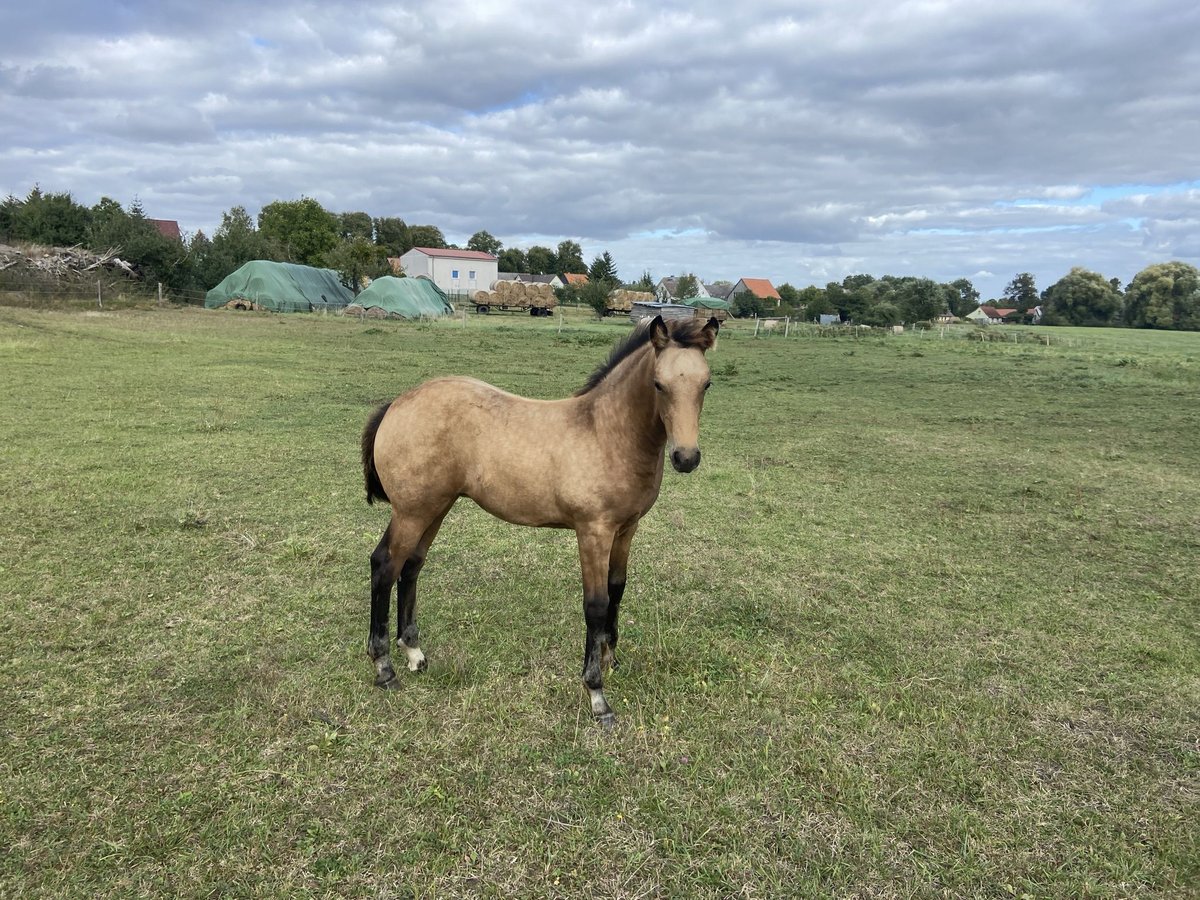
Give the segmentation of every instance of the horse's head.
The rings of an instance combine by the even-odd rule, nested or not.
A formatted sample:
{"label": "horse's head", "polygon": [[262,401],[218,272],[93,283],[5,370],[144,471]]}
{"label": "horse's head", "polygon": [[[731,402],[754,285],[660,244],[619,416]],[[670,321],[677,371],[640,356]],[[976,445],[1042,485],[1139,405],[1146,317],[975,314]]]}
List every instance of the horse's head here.
{"label": "horse's head", "polygon": [[673,321],[669,327],[659,316],[650,323],[650,341],[655,351],[654,384],[658,413],[665,428],[671,448],[670,457],[673,468],[682,473],[692,472],[699,464],[701,455],[698,444],[699,420],[705,393],[710,385],[710,371],[704,353],[714,345],[719,328],[717,318],[711,318],[702,327],[693,321]]}

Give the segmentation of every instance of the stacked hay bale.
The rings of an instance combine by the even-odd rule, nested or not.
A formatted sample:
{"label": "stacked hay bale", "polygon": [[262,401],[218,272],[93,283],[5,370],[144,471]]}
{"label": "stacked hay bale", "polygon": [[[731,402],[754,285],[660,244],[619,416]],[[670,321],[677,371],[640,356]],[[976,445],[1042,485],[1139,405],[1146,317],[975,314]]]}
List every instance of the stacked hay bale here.
{"label": "stacked hay bale", "polygon": [[361,318],[385,318],[390,315],[386,310],[380,307],[373,307],[365,308],[361,305],[355,303],[349,305],[339,312],[340,314],[348,316],[357,316]]}
{"label": "stacked hay bale", "polygon": [[525,283],[509,280],[498,280],[493,283],[490,291],[478,291],[472,296],[477,306],[498,306],[523,309],[553,310],[557,305],[557,298],[551,285],[539,283]]}
{"label": "stacked hay bale", "polygon": [[657,299],[654,293],[624,289],[618,289],[611,292],[608,299],[607,309],[611,312],[618,313],[623,312],[627,313],[631,311],[634,303],[641,302],[655,302]]}
{"label": "stacked hay bale", "polygon": [[248,311],[246,310],[252,310],[262,311],[263,307],[251,300],[246,298],[234,298],[219,308]]}

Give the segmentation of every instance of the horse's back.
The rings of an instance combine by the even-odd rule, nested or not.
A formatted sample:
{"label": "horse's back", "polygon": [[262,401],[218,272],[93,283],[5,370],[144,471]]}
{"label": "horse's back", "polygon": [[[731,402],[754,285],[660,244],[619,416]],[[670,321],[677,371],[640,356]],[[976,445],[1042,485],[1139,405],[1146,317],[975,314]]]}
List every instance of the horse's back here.
{"label": "horse's back", "polygon": [[520,397],[473,378],[453,377],[430,380],[394,400],[376,434],[375,463],[387,495],[399,506],[430,502],[441,503],[466,495],[502,518],[519,521],[545,518],[540,511],[554,505],[547,474],[556,464],[546,437],[549,433],[561,438],[571,425],[562,401],[541,401]]}

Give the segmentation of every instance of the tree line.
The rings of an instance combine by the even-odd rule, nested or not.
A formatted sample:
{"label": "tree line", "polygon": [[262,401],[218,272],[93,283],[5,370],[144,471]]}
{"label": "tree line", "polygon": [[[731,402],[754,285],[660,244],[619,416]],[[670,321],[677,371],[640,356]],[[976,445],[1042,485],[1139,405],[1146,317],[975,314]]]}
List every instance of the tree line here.
{"label": "tree line", "polygon": [[[364,211],[334,213],[312,198],[272,201],[254,217],[241,205],[225,211],[212,237],[200,231],[177,240],[160,233],[137,199],[125,206],[106,196],[90,208],[74,201],[69,192],[44,192],[36,184],[24,199],[9,195],[0,205],[0,238],[56,246],[82,245],[98,252],[115,250],[146,280],[174,291],[206,291],[249,260],[263,259],[334,268],[346,285],[357,291],[365,279],[392,273],[388,258],[401,256],[414,247],[457,249],[434,224],[408,224],[400,217],[375,217]],[[1041,305],[1043,324],[1200,330],[1200,271],[1186,263],[1175,261],[1147,266],[1122,290],[1119,280],[1077,267],[1040,294],[1030,273],[1017,274],[994,303],[1025,313]],[[945,284],[920,277],[857,274],[821,287],[778,286],[781,304],[773,307],[748,292],[733,298],[733,315],[796,315],[810,320],[827,313],[860,324],[883,326],[928,321],[946,312],[961,317],[978,307],[981,295],[965,277]],[[602,309],[609,290],[617,285],[652,292],[656,284],[648,270],[634,281],[622,282],[611,254],[605,251],[586,264],[579,243],[566,239],[555,246],[507,247],[483,229],[472,235],[465,248],[496,255],[501,271],[537,275],[588,274],[589,286],[567,288],[565,297]],[[697,294],[699,280],[691,272],[678,278],[680,297]]]}
{"label": "tree line", "polygon": [[[125,206],[107,196],[91,207],[77,203],[68,192],[44,192],[36,184],[24,199],[9,195],[0,205],[0,239],[56,246],[83,246],[98,252],[114,250],[143,278],[177,291],[208,290],[249,260],[264,259],[335,269],[349,288],[392,271],[388,258],[401,256],[414,247],[457,249],[434,224],[408,224],[400,217],[375,217],[364,211],[334,213],[312,198],[271,201],[254,217],[241,205],[222,212],[221,223],[211,237],[200,231],[177,240],[160,233],[138,199]],[[501,270],[532,274],[585,273],[600,281],[617,283],[616,267],[609,252],[597,256],[589,268],[578,243],[566,239],[553,248],[535,245],[527,248],[505,247],[485,230],[471,237],[467,248],[497,255]]]}

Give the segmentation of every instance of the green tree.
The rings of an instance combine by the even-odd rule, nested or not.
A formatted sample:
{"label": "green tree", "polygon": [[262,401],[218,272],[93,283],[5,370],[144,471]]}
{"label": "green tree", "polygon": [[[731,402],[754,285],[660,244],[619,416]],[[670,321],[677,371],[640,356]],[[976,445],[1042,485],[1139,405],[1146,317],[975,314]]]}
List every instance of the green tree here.
{"label": "green tree", "polygon": [[22,201],[10,193],[0,204],[0,239],[16,240],[15,228],[18,218]]}
{"label": "green tree", "polygon": [[1043,292],[1044,323],[1057,325],[1098,326],[1110,325],[1118,320],[1122,310],[1122,297],[1102,275],[1080,267],[1073,267],[1070,272]]}
{"label": "green tree", "polygon": [[583,303],[592,308],[599,318],[603,318],[606,312],[609,294],[614,286],[612,282],[601,280],[592,280],[589,275],[589,282],[579,286],[573,286],[576,300]]}
{"label": "green tree", "polygon": [[1024,313],[1034,306],[1038,305],[1039,297],[1034,278],[1032,274],[1026,272],[1016,275],[1004,289],[1003,294],[1006,303]]}
{"label": "green tree", "polygon": [[[926,278],[910,278],[904,280],[903,286],[895,293],[900,301],[899,309],[902,315],[902,320],[909,322],[927,321],[947,310],[947,301],[942,286]],[[901,319],[881,323],[886,325],[897,324]],[[893,305],[887,301],[881,301],[877,306]],[[875,318],[880,318],[881,314],[877,312]]]}
{"label": "green tree", "polygon": [[498,271],[513,273],[525,273],[529,271],[529,264],[525,252],[518,248],[513,247],[503,249],[498,256]]}
{"label": "green tree", "polygon": [[830,314],[834,309],[827,299],[825,290],[815,285],[810,285],[798,291],[797,312],[803,315],[805,319],[812,320],[823,314]]}
{"label": "green tree", "polygon": [[596,256],[588,270],[589,281],[606,283],[611,287],[619,283],[616,266],[609,252],[605,251],[602,255]]}
{"label": "green tree", "polygon": [[275,201],[263,207],[258,217],[258,229],[265,236],[277,242],[291,261],[313,266],[320,266],[326,253],[335,248],[340,240],[338,217],[328,211],[315,199],[304,197],[294,201]]}
{"label": "green tree", "polygon": [[677,280],[674,294],[675,299],[684,300],[693,298],[699,296],[699,281],[693,273],[688,273],[680,276]]}
{"label": "green tree", "polygon": [[391,274],[391,268],[387,258],[387,251],[362,235],[352,239],[342,241],[325,255],[323,262],[325,266],[338,272],[340,281],[357,295],[362,289],[365,279],[372,279]]}
{"label": "green tree", "polygon": [[90,219],[90,210],[74,201],[69,193],[43,193],[36,184],[23,201],[19,201],[8,209],[12,220],[9,231],[11,237],[49,246],[70,246],[84,242]]}
{"label": "green tree", "polygon": [[628,284],[626,287],[631,290],[654,293],[655,283],[649,270],[644,270],[638,281]]}
{"label": "green tree", "polygon": [[201,285],[207,289],[212,288],[225,277],[248,261],[261,259],[278,261],[284,258],[281,248],[256,228],[254,220],[243,206],[236,206],[222,214],[222,221],[215,234],[206,253],[197,259],[198,275]]}
{"label": "green tree", "polygon": [[557,273],[557,259],[553,251],[545,247],[536,245],[529,248],[526,254],[528,266],[528,272],[532,274],[546,274]]}
{"label": "green tree", "polygon": [[440,228],[432,225],[414,225],[409,228],[411,242],[411,247],[417,247],[431,249],[447,249],[447,243]]}
{"label": "green tree", "polygon": [[744,290],[732,296],[731,311],[736,318],[760,317],[765,315],[766,311],[763,301],[750,290]]}
{"label": "green tree", "polygon": [[100,199],[91,209],[90,221],[84,240],[89,248],[102,252],[123,246],[131,225],[131,220],[128,214],[118,201],[106,196]]}
{"label": "green tree", "polygon": [[965,278],[960,278],[950,283],[950,287],[954,290],[957,296],[951,299],[950,310],[955,316],[963,317],[977,308],[979,304],[980,294],[974,287],[971,281]]}
{"label": "green tree", "polygon": [[777,287],[777,292],[780,296],[781,304],[786,305],[789,309],[793,309],[798,305],[799,299],[799,290],[789,283],[785,282]]}
{"label": "green tree", "polygon": [[585,274],[589,270],[583,260],[581,246],[576,242],[569,240],[564,240],[558,244],[556,256],[556,266],[555,270],[560,276],[569,273]]}
{"label": "green tree", "polygon": [[503,246],[501,242],[484,229],[475,233],[469,240],[467,245],[467,249],[490,254],[499,257],[503,248]]}
{"label": "green tree", "polygon": [[837,310],[842,318],[854,322],[861,322],[877,300],[878,287],[873,276],[866,274],[849,275],[839,284],[835,282],[827,285],[827,295],[835,301]]}
{"label": "green tree", "polygon": [[[906,318],[899,307],[888,300],[883,300],[875,304],[866,311],[861,320],[862,324],[878,327],[887,327],[898,324]],[[917,321],[913,318],[908,321]]]}
{"label": "green tree", "polygon": [[414,246],[411,237],[410,230],[404,220],[396,217],[382,217],[374,220],[374,227],[376,244],[384,249],[388,256],[401,256]]}
{"label": "green tree", "polygon": [[339,215],[339,236],[345,240],[352,240],[356,238],[362,238],[368,241],[373,241],[375,236],[374,231],[374,223],[372,217],[366,212],[359,211],[357,212],[344,212]]}
{"label": "green tree", "polygon": [[1200,269],[1178,260],[1149,266],[1137,274],[1130,283],[1125,294],[1125,319],[1128,324],[1137,327],[1184,330],[1200,330]]}

